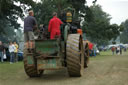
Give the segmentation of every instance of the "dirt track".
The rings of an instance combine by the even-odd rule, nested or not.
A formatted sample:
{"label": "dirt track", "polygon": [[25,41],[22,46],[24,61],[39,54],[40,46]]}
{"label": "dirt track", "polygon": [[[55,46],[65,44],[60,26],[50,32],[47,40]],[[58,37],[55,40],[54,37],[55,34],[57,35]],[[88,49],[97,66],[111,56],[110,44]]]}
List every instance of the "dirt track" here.
{"label": "dirt track", "polygon": [[67,73],[66,69],[64,69],[57,71],[45,71],[43,76],[40,78],[30,78],[27,76],[26,75],[23,68],[23,65],[18,65],[20,66],[17,72],[13,71],[7,75],[5,73],[5,76],[1,77],[0,75],[0,85],[128,85],[128,55],[121,55],[116,56],[104,56],[100,58],[95,58],[91,59],[89,66],[85,71],[83,77],[77,78],[69,77]]}

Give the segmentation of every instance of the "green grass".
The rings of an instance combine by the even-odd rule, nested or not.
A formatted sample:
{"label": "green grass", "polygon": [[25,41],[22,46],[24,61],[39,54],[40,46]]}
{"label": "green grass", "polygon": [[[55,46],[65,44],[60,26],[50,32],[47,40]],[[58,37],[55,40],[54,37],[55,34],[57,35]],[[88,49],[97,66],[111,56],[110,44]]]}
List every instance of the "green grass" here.
{"label": "green grass", "polygon": [[[99,55],[96,55],[96,57],[90,57],[90,60],[101,60],[111,57],[116,56],[120,56],[116,54],[112,55],[112,51],[110,50],[106,51],[101,51]],[[122,51],[122,55],[121,56],[123,55],[127,56],[128,54],[128,52],[126,52]]]}
{"label": "green grass", "polygon": [[107,58],[113,56],[111,50],[107,50],[109,51],[101,51],[99,55],[96,55],[96,57],[90,57],[90,60],[97,60]]}
{"label": "green grass", "polygon": [[21,62],[11,64],[8,62],[2,62],[4,63],[0,63],[0,79],[6,79],[6,78],[15,76],[16,73],[20,71],[20,69],[24,68],[23,67],[23,63]]}
{"label": "green grass", "polygon": [[[100,55],[98,55],[95,57],[90,57],[90,61],[88,69],[85,71],[85,75],[83,77],[79,78],[69,78],[65,72],[68,72],[66,71],[60,71],[60,73],[58,72],[55,74],[51,72],[51,74],[49,71],[44,73],[46,74],[40,78],[29,78],[26,74],[24,70],[24,66],[23,62],[19,62],[17,63],[11,64],[8,62],[0,63],[0,85],[86,85],[106,85],[109,83],[109,85],[123,85],[127,85],[127,79],[128,65],[127,66],[128,60],[128,52],[123,53],[123,55],[115,55],[113,56],[111,51],[109,50],[110,51],[100,52]],[[76,83],[75,81],[82,83],[80,84]],[[110,84],[112,82],[114,82],[114,84]],[[69,82],[69,84],[66,83]],[[125,82],[126,84],[124,84]],[[118,74],[120,75],[117,75]],[[117,79],[119,80],[116,80]],[[73,81],[75,82],[72,82]],[[119,81],[119,84],[118,83]],[[55,84],[52,84],[53,83]],[[65,83],[67,84],[64,84]]]}
{"label": "green grass", "polygon": [[[9,62],[4,62],[4,63],[2,63],[0,62],[0,78],[1,78],[1,76],[3,76],[3,75],[6,76],[6,74],[8,75],[13,75],[13,73],[18,72],[21,68],[25,68],[23,67],[23,62],[18,62],[18,63],[11,64]],[[90,60],[98,60],[101,59],[101,60],[105,58],[108,58],[108,57],[112,56],[112,52],[110,50],[109,51],[105,51],[105,52],[103,51],[103,52],[100,52],[100,55],[98,55],[96,57],[90,57]],[[5,74],[5,73],[7,73]],[[9,72],[8,72],[9,71]]]}
{"label": "green grass", "polygon": [[[25,74],[23,62],[20,62],[11,64],[8,62],[3,62],[5,63],[0,63],[0,81],[7,80],[14,80],[12,79],[17,78],[17,80],[20,76],[25,77],[26,77],[26,72]],[[92,57],[91,56],[90,61],[103,59],[109,57],[107,56],[112,54],[111,51],[107,51],[105,52],[101,52],[100,55],[95,56],[97,57]],[[22,75],[23,74],[25,75]]]}
{"label": "green grass", "polygon": [[104,56],[108,55],[106,56],[112,55],[112,51],[110,50],[106,51],[102,51],[101,50],[100,55]]}
{"label": "green grass", "polygon": [[[21,68],[23,68],[23,62],[19,62],[17,63],[11,64],[8,62],[1,63],[0,61],[0,77],[1,79],[1,75],[6,75],[4,73],[12,74],[16,72]],[[95,57],[90,57],[90,60],[99,60],[100,59],[101,60],[105,58],[107,58],[113,56],[111,50],[107,51],[104,51],[100,52],[100,55],[98,55]],[[122,54],[128,54],[126,53],[128,52],[124,53]],[[8,72],[9,71],[11,72]]]}

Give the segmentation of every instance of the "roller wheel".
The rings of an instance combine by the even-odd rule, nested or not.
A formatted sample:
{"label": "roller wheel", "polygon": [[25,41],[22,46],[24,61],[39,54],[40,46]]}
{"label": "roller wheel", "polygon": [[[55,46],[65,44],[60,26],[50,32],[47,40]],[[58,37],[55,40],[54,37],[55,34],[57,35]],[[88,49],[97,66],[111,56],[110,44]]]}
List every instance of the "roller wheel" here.
{"label": "roller wheel", "polygon": [[33,62],[34,60],[35,64],[30,65],[28,64],[27,55],[28,53],[26,47],[24,50],[24,67],[26,74],[30,77],[40,77],[42,75],[43,71],[37,71],[36,65],[36,59],[33,59]]}
{"label": "roller wheel", "polygon": [[67,59],[67,67],[69,75],[70,76],[75,77],[79,77],[83,75],[84,67],[84,54],[83,43],[81,35],[77,34],[71,34],[67,36],[69,37],[68,38],[66,48],[66,53],[67,57],[66,55]]}

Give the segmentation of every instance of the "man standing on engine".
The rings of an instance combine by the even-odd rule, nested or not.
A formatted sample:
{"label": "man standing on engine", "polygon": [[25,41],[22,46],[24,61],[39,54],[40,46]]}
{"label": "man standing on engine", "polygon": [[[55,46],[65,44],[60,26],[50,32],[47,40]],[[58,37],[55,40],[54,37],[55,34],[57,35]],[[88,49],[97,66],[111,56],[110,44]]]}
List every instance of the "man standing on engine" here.
{"label": "man standing on engine", "polygon": [[53,14],[53,18],[51,19],[49,23],[48,32],[50,32],[50,39],[54,39],[56,35],[57,36],[60,37],[61,34],[60,29],[60,25],[64,23],[58,18],[57,17],[57,13],[55,11]]}
{"label": "man standing on engine", "polygon": [[34,19],[34,14],[33,10],[30,10],[29,12],[29,16],[24,19],[24,34],[25,44],[29,52],[33,51],[34,47],[34,35],[33,30],[37,28],[37,25],[35,17]]}

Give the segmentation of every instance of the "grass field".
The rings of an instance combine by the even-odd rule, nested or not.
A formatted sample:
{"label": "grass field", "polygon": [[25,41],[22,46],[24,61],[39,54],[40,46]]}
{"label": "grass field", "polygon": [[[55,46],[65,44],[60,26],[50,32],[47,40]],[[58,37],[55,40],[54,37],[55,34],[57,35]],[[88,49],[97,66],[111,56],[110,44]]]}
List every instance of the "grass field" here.
{"label": "grass field", "polygon": [[90,62],[88,67],[85,71],[84,74],[85,74],[84,76],[79,78],[75,78],[69,77],[66,69],[64,69],[57,71],[45,71],[43,76],[40,78],[30,78],[25,74],[24,69],[23,62],[19,62],[17,63],[11,64],[8,62],[0,63],[0,85],[128,85],[128,53],[126,52],[122,54],[124,55],[112,55],[111,51],[106,51],[108,52],[101,52],[100,55],[96,56],[97,57],[92,57],[90,58]]}

